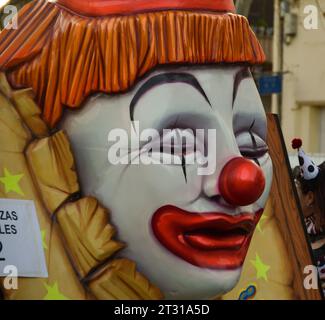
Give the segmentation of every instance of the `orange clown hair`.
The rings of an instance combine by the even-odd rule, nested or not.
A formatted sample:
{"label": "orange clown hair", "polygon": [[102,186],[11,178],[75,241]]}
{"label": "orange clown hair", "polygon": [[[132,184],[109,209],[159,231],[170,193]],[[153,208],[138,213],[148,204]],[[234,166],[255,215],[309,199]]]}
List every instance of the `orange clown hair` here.
{"label": "orange clown hair", "polygon": [[4,30],[0,35],[0,70],[5,71],[9,81],[14,88],[22,88],[31,87],[35,93],[36,99],[42,109],[43,117],[50,126],[54,127],[62,116],[63,107],[78,108],[88,95],[95,92],[112,93],[123,92],[131,88],[139,78],[157,66],[169,64],[247,63],[251,64],[262,63],[265,58],[263,51],[246,18],[242,16],[230,13],[198,10],[163,10],[135,13],[124,15],[82,16],[58,4],[42,0],[37,0],[26,5],[18,14],[18,30]]}

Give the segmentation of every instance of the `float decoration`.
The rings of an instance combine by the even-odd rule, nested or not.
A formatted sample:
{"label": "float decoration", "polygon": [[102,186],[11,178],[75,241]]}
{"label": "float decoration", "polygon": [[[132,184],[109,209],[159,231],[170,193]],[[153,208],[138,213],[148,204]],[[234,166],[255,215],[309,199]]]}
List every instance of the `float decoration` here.
{"label": "float decoration", "polygon": [[[19,290],[2,290],[6,299],[162,299],[165,292],[136,269],[135,259],[115,258],[116,254],[123,256],[123,249],[130,249],[132,242],[124,243],[118,239],[116,232],[121,233],[121,229],[112,225],[113,211],[93,196],[83,196],[84,190],[82,171],[77,173],[79,155],[72,149],[76,142],[74,137],[63,131],[60,122],[68,110],[81,110],[93,93],[125,97],[151,72],[164,67],[177,68],[184,65],[189,72],[194,67],[218,66],[220,74],[226,74],[225,70],[240,69],[233,77],[229,96],[233,109],[239,108],[242,100],[249,104],[251,96],[258,97],[257,89],[249,85],[252,81],[248,66],[264,62],[265,57],[263,51],[246,18],[233,13],[234,9],[233,2],[229,0],[210,1],[202,0],[173,1],[169,0],[153,1],[142,0],[124,1],[61,1],[51,2],[41,0],[31,2],[19,12],[19,22],[22,27],[15,30],[4,30],[0,37],[0,103],[1,112],[0,159],[0,198],[33,199],[36,205],[49,275],[49,279],[31,278],[19,278]],[[265,181],[270,184],[270,176],[264,177],[259,159],[250,158],[240,161],[253,172],[257,172],[259,188],[250,194],[243,193],[243,187],[238,192],[245,198],[251,195],[252,199],[235,199],[229,190],[221,192],[229,195],[228,201],[239,206],[249,205],[267,192]],[[253,118],[245,130],[253,136],[254,129],[258,131],[262,141],[266,133],[264,109],[257,99],[261,116],[258,123]],[[255,254],[254,267],[263,265],[264,258]],[[246,252],[242,250],[240,256],[235,263],[239,270]],[[252,229],[263,211],[260,207],[253,222],[248,220]],[[256,115],[256,104],[254,100],[252,109],[247,108],[249,116]],[[191,234],[192,241],[202,244],[202,238]],[[232,127],[232,121],[220,129],[222,133]],[[248,90],[240,88],[240,83],[248,83]],[[203,295],[212,298],[213,288]],[[191,299],[191,291],[181,296]],[[245,157],[239,152],[236,144],[237,157]],[[266,271],[261,276],[264,281],[267,276]],[[231,284],[221,284],[228,290]],[[141,271],[152,272],[141,266]],[[240,124],[243,117],[234,121]],[[265,145],[260,148],[266,154]],[[257,285],[257,295],[261,291]],[[177,281],[178,289],[182,287]]]}
{"label": "float decoration", "polygon": [[320,172],[319,168],[307,154],[301,149],[302,145],[302,140],[298,138],[297,138],[292,141],[292,147],[294,150],[298,150],[298,158],[302,177],[306,180],[311,180],[316,179]]}
{"label": "float decoration", "polygon": [[[105,267],[98,269],[99,266],[125,245],[114,240],[115,229],[109,224],[108,211],[101,206],[96,199],[88,197],[72,202],[66,203],[69,199],[78,198],[79,186],[75,170],[74,161],[66,135],[61,131],[51,135],[46,129],[46,125],[39,116],[40,110],[33,100],[30,90],[12,90],[6,80],[5,75],[0,74],[0,115],[2,123],[7,123],[1,126],[0,145],[0,158],[1,168],[0,175],[8,173],[8,177],[18,177],[15,188],[7,189],[3,179],[1,181],[5,188],[0,193],[0,198],[27,199],[34,199],[43,236],[43,245],[49,273],[49,279],[31,278],[19,278],[19,290],[11,290],[3,289],[4,299],[61,299],[84,299],[91,298],[87,292],[91,292],[92,298],[115,299],[156,299],[163,298],[160,290],[154,287],[146,278],[136,271],[134,263],[126,259],[117,259],[107,263]],[[88,274],[96,269],[102,273],[87,279],[88,291],[84,289],[77,277],[85,279]],[[71,266],[69,258],[74,259],[75,271]],[[51,222],[55,215],[58,222]],[[22,117],[18,111],[24,112]],[[42,138],[32,138],[34,137],[47,136]],[[117,290],[118,283],[122,284]],[[65,253],[67,248],[69,256]]]}

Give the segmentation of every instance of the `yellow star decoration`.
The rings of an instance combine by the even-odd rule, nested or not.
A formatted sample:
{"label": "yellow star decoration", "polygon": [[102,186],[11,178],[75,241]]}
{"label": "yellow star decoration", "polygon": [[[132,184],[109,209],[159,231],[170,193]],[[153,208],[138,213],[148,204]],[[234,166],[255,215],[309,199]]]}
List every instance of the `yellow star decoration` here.
{"label": "yellow star decoration", "polygon": [[267,273],[270,269],[270,266],[263,263],[263,262],[257,253],[256,252],[256,256],[255,260],[251,260],[251,262],[255,268],[257,272],[257,279],[263,278],[264,280],[268,281],[267,274]]}
{"label": "yellow star decoration", "polygon": [[46,232],[45,230],[41,230],[42,244],[43,247],[46,251],[48,248],[46,242]]}
{"label": "yellow star decoration", "polygon": [[262,215],[262,217],[260,219],[259,223],[257,225],[257,227],[256,227],[259,232],[263,233],[262,226],[262,222],[268,218],[266,215]]}
{"label": "yellow star decoration", "polygon": [[4,184],[5,188],[5,192],[6,194],[12,191],[22,196],[24,196],[24,194],[21,189],[19,185],[20,180],[23,178],[24,174],[12,175],[7,168],[4,168],[4,176],[2,177],[0,177],[0,182],[2,182]]}
{"label": "yellow star decoration", "polygon": [[58,284],[56,281],[52,286],[45,283],[45,288],[46,286],[47,293],[43,300],[70,300],[66,297],[59,291]]}

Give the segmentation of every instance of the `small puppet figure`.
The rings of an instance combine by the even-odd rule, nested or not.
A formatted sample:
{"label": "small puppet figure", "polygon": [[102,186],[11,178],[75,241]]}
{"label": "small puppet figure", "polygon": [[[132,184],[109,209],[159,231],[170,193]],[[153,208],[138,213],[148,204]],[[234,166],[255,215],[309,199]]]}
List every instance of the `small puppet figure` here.
{"label": "small puppet figure", "polygon": [[[255,228],[263,212],[272,181],[272,164],[266,143],[266,115],[250,69],[252,65],[262,63],[266,57],[246,18],[236,14],[233,0],[60,0],[54,1],[34,0],[19,12],[19,29],[5,30],[0,34],[1,108],[7,107],[0,115],[3,135],[0,139],[0,174],[25,174],[21,181],[22,195],[0,189],[2,198],[26,199],[35,201],[41,231],[44,236],[44,249],[49,277],[45,279],[21,277],[18,291],[2,289],[5,299],[50,299],[54,297],[76,299],[208,299],[222,296],[236,285]],[[119,159],[111,160],[117,153]]]}
{"label": "small puppet figure", "polygon": [[292,141],[292,148],[298,151],[299,167],[295,168],[294,173],[295,181],[305,220],[307,230],[311,243],[321,282],[323,287],[324,296],[325,298],[325,162],[318,166],[314,162],[302,149],[302,139],[297,138]]}

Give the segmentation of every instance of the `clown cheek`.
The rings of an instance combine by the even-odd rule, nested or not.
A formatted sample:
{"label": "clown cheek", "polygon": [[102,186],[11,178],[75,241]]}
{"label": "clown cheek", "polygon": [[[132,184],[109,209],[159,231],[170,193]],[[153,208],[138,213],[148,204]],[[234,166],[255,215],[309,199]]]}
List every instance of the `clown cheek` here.
{"label": "clown cheek", "polygon": [[[102,183],[96,190],[96,195],[101,198],[104,193],[107,197],[115,199],[120,195],[128,195],[128,201],[130,208],[143,208],[147,211],[149,207],[153,209],[152,213],[162,205],[171,204],[182,206],[186,205],[198,197],[201,192],[202,181],[202,177],[197,176],[197,166],[187,166],[186,180],[180,166],[172,166],[160,165],[150,165],[128,166],[127,169],[122,167],[112,166],[107,175],[101,179]],[[106,190],[116,190],[107,194]],[[120,173],[124,170],[122,177]]]}
{"label": "clown cheek", "polygon": [[269,158],[262,167],[263,173],[264,171],[265,179],[266,183],[264,191],[262,195],[258,200],[256,203],[256,205],[260,208],[265,208],[265,206],[268,200],[272,184],[273,178],[273,167],[271,159]]}

